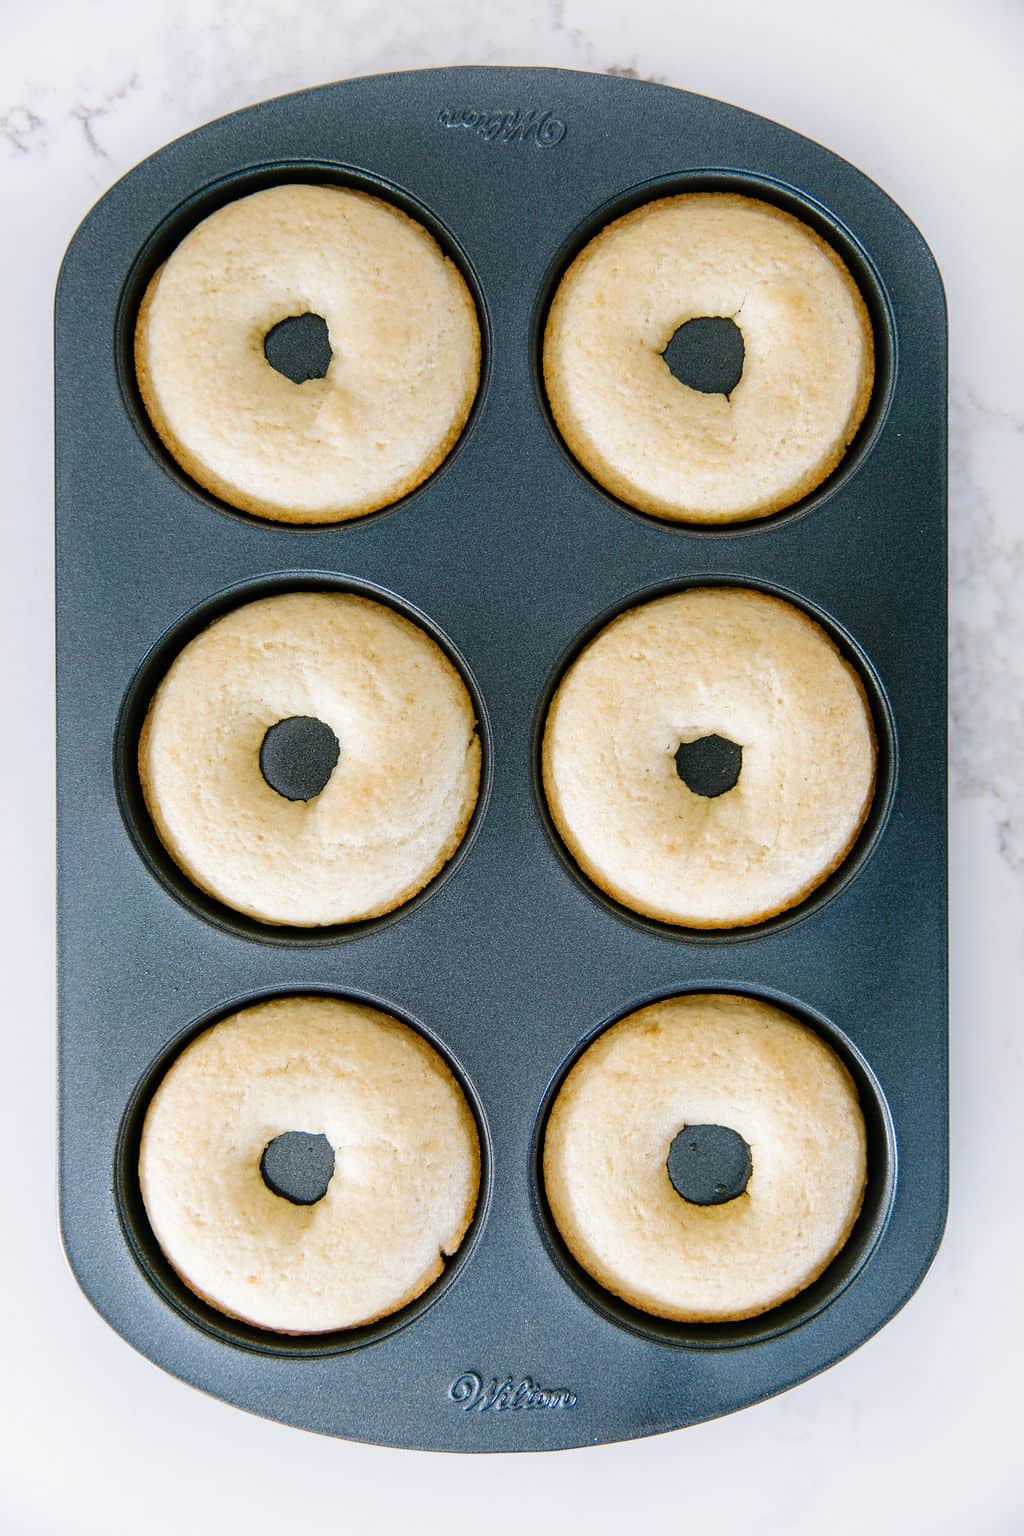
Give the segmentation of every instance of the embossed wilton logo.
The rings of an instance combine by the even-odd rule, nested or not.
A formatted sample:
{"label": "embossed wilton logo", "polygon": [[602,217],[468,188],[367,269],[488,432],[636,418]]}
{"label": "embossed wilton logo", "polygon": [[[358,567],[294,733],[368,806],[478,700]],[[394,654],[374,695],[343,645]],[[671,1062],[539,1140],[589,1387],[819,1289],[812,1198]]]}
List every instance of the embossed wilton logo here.
{"label": "embossed wilton logo", "polygon": [[465,128],[486,141],[504,144],[520,144],[533,143],[536,147],[544,149],[556,146],[566,137],[567,124],[547,110],[483,110],[472,108],[442,108],[438,115],[438,121],[444,128]]}
{"label": "embossed wilton logo", "polygon": [[493,1378],[485,1389],[483,1379],[476,1371],[467,1371],[455,1379],[448,1388],[448,1399],[466,1412],[473,1410],[478,1412],[529,1409],[571,1409],[577,1405],[577,1395],[563,1388],[542,1388],[526,1376],[516,1380],[510,1376],[503,1379]]}

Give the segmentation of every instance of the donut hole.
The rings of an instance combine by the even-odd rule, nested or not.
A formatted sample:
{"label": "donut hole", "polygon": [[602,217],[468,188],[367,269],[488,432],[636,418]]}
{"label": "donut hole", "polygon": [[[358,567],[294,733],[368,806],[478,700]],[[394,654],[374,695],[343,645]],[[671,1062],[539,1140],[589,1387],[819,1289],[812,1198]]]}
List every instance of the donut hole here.
{"label": "donut hole", "polygon": [[715,1124],[685,1125],[674,1137],[669,1150],[666,1165],[670,1180],[677,1194],[689,1203],[705,1206],[724,1204],[743,1195],[753,1170],[750,1147],[739,1133],[729,1127]]}
{"label": "donut hole", "polygon": [[296,384],[325,378],[330,368],[333,356],[327,323],[322,316],[313,312],[305,312],[299,315],[286,318],[274,326],[264,337],[263,347],[266,360],[274,370]]}
{"label": "donut hole", "polygon": [[314,1205],[326,1195],[335,1167],[335,1151],[324,1134],[290,1131],[273,1138],[265,1147],[261,1157],[260,1170],[264,1183],[272,1193],[294,1204],[306,1206]]}
{"label": "donut hole", "polygon": [[261,772],[268,786],[289,801],[309,801],[319,795],[327,785],[340,756],[339,742],[331,727],[316,717],[306,716],[285,717],[269,728],[262,741],[259,758]]}
{"label": "donut hole", "polygon": [[743,747],[715,733],[686,742],[681,742],[675,754],[677,775],[692,793],[707,798],[716,798],[734,788],[739,779],[742,767]]}
{"label": "donut hole", "polygon": [[708,316],[691,319],[677,328],[661,355],[675,379],[688,388],[705,394],[721,394],[728,398],[739,383],[743,372],[745,353],[742,332],[731,318],[724,316]]}

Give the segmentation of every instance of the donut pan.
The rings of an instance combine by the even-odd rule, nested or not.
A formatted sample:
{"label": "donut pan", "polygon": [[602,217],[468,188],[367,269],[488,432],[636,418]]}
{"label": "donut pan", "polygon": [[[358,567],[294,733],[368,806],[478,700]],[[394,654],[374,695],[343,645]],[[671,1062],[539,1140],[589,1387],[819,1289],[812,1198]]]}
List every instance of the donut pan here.
{"label": "donut pan", "polygon": [[[554,1449],[647,1435],[722,1415],[779,1392],[837,1361],[875,1333],[914,1292],[940,1241],[946,1206],[946,332],[941,278],[917,229],[878,187],[836,156],[790,131],[733,107],[650,83],[552,70],[468,68],[357,79],[258,105],[188,135],[131,170],[84,219],[62,265],[56,301],[56,420],[61,1218],[66,1252],[86,1296],[125,1339],[167,1371],[227,1401],[294,1426],[392,1446],[483,1452]],[[143,285],[170,249],[208,211],[257,187],[294,179],[352,184],[393,200],[428,225],[462,267],[477,299],[485,350],[480,395],[460,444],[426,484],[390,510],[350,523],[309,530],[257,521],[223,507],[173,467],[150,431],[131,376],[131,332]],[[135,1174],[141,1116],[161,1071],[196,1030],[246,1001],[300,991],[370,998],[422,1030],[450,1059],[478,1114],[485,1160],[481,1201],[468,1238],[435,1287],[404,1313],[350,1333],[298,1339],[266,1334],[207,1309],[168,1270],[145,1222]],[[462,851],[422,895],[386,920],[312,933],[259,927],[196,892],[163,855],[143,810],[133,760],[145,703],[175,651],[217,613],[260,594],[305,587],[364,590],[419,618],[464,671],[476,700],[485,755],[484,792]],[[546,703],[567,660],[608,616],[656,592],[716,581],[777,591],[816,616],[860,669],[875,715],[881,770],[873,810],[849,859],[801,908],[751,929],[702,935],[635,918],[595,891],[564,855],[539,793],[538,740]],[[763,521],[705,532],[635,514],[597,487],[567,455],[547,412],[539,371],[540,332],[553,286],[576,250],[611,217],[667,192],[724,188],[767,199],[795,212],[838,248],[863,289],[874,323],[878,371],[869,415],[837,472],[804,503]],[[779,1002],[830,1039],[856,1076],[869,1130],[869,1193],[851,1240],[823,1276],[798,1298],[750,1322],[704,1327],[655,1321],[614,1300],[580,1274],[552,1229],[537,1171],[546,1106],[581,1046],[608,1023],[657,996],[732,989]]]}

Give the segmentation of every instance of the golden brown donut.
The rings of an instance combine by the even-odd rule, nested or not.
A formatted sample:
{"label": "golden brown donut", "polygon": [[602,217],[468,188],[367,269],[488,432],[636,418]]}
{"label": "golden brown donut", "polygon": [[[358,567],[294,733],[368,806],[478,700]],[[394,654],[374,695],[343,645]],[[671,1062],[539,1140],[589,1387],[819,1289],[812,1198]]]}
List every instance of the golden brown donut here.
{"label": "golden brown donut", "polygon": [[[186,236],[154,275],[144,296],[135,331],[135,363],[139,389],[149,417],[166,448],[192,479],[231,505],[262,517],[293,523],[325,523],[359,517],[398,500],[422,482],[446,457],[466,422],[480,380],[480,336],[475,307],[463,276],[424,227],[389,203],[354,189],[304,184],[274,186],[236,200],[211,214]],[[265,337],[282,321],[305,314],[319,315],[327,324],[332,356],[326,376],[296,383],[272,367],[264,352]]]}
{"label": "golden brown donut", "polygon": [[[756,1316],[800,1292],[819,1276],[847,1241],[861,1206],[866,1183],[866,1134],[855,1086],[845,1066],[819,1036],[782,1010],[760,1000],[729,994],[697,994],[671,998],[641,1009],[609,1028],[578,1058],[557,1095],[546,1128],[543,1153],[544,1189],[555,1224],[577,1262],[606,1289],[652,1315],[690,1322],[719,1322]],[[673,1141],[687,1127],[726,1127],[748,1143],[751,1171],[744,1191],[719,1204],[696,1204],[677,1193],[666,1166]]]}
{"label": "golden brown donut", "polygon": [[[381,915],[409,900],[439,871],[460,845],[477,801],[481,760],[472,699],[457,669],[425,631],[384,604],[347,592],[296,592],[253,601],[217,619],[181,650],[154,694],[140,735],[138,762],[145,802],[162,844],[193,883],[228,906],[263,922],[307,927],[349,922]],[[263,776],[260,753],[269,728],[294,716],[312,718],[331,728],[338,743],[338,759],[322,791],[308,800],[285,799]]]}
{"label": "golden brown donut", "polygon": [[[875,780],[875,742],[870,710],[860,678],[819,624],[788,602],[749,588],[691,588],[632,608],[603,628],[566,670],[547,713],[542,746],[543,785],[553,821],[574,860],[593,881],[624,906],[670,924],[709,929],[753,924],[792,907],[814,890],[846,857],[871,806]],[[679,746],[714,735],[742,748],[742,765],[735,786],[712,798],[692,791],[676,769]]]}
{"label": "golden brown donut", "polygon": [[[292,1333],[313,1333],[350,1328],[391,1314],[424,1292],[459,1247],[476,1207],[480,1176],[479,1138],[473,1113],[445,1061],[418,1033],[389,1015],[356,1002],[324,997],[289,997],[245,1008],[205,1031],[175,1059],[157,1089],[145,1116],[138,1173],[147,1215],[162,1252],[186,1284],[213,1307],[263,1328]],[[272,1191],[261,1174],[262,1154],[276,1137],[296,1131],[325,1136],[334,1150],[334,1168],[324,1197],[305,1206]]]}
{"label": "golden brown donut", "polygon": [[[692,193],[655,200],[612,222],[584,247],[559,283],[547,320],[543,352],[544,381],[556,425],[575,457],[600,484],[633,507],[664,518],[700,523],[731,523],[765,516],[804,498],[835,469],[860,426],[870,398],[874,372],[872,328],[861,294],[839,255],[807,225],[771,204],[729,193]],[[728,396],[692,389],[674,377],[662,355],[678,328],[701,317],[729,317],[743,334],[744,358],[740,381]]]}

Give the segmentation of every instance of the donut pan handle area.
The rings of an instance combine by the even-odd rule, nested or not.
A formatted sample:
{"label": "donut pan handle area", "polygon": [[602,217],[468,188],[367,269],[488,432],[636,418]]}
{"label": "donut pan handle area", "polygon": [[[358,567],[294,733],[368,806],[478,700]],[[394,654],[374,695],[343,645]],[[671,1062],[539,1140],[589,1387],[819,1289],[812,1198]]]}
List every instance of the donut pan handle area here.
{"label": "donut pan handle area", "polygon": [[[555,70],[465,68],[358,79],[254,106],[178,140],[127,174],[84,219],[62,265],[56,301],[56,436],[61,1217],[66,1253],[85,1294],[126,1341],[175,1376],[255,1413],[324,1433],[395,1446],[486,1452],[566,1448],[653,1434],[727,1413],[793,1386],[864,1344],[910,1297],[937,1251],[946,1212],[946,328],[942,283],[922,236],[880,188],[825,149],[745,111],[658,85]],[[350,523],[311,529],[260,521],[229,509],[188,481],[152,434],[132,376],[132,334],[140,297],[155,268],[199,218],[256,188],[294,179],[363,187],[413,213],[461,266],[477,302],[483,340],[481,392],[459,444],[426,484],[391,509]],[[197,1030],[247,1001],[301,991],[367,998],[421,1029],[449,1059],[477,1111],[485,1160],[481,1200],[470,1235],[439,1281],[404,1313],[346,1334],[290,1339],[250,1329],[209,1309],[168,1270],[144,1218],[136,1174],[140,1121],[159,1073]],[[195,891],[166,858],[145,816],[134,761],[147,700],[176,650],[214,616],[251,597],[294,589],[367,591],[423,622],[468,676],[485,746],[484,793],[463,852],[422,895],[390,918],[324,932],[261,928]],[[539,780],[539,726],[562,669],[597,626],[646,595],[714,582],[778,592],[816,617],[860,671],[874,716],[880,764],[874,807],[847,862],[797,909],[749,929],[700,934],[631,916],[591,886],[568,858],[547,816]],[[797,214],[840,252],[868,301],[876,344],[876,385],[865,421],[837,471],[805,501],[765,520],[714,530],[671,524],[632,511],[594,484],[569,456],[546,409],[539,350],[548,301],[565,265],[606,221],[661,194],[718,188],[769,200]],[[658,997],[705,990],[738,991],[778,1003],[825,1035],[853,1072],[867,1119],[869,1174],[864,1210],[846,1249],[802,1296],[745,1323],[679,1326],[639,1314],[589,1281],[562,1246],[545,1205],[538,1157],[548,1105],[579,1050],[606,1024]]]}

